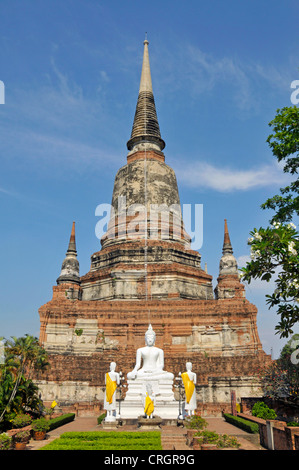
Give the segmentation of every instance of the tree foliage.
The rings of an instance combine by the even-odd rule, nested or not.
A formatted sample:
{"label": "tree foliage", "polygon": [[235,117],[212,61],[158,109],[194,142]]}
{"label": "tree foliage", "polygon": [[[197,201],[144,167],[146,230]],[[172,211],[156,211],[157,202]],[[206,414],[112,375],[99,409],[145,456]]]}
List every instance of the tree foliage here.
{"label": "tree foliage", "polygon": [[290,402],[298,403],[299,399],[299,335],[293,335],[289,342],[284,347],[282,350],[279,358],[268,365],[263,370],[259,371],[260,379],[264,395],[274,399],[284,399]]}
{"label": "tree foliage", "polygon": [[[296,105],[292,107],[286,107],[280,110],[278,109],[275,118],[269,124],[273,129],[273,133],[269,135],[267,141],[271,149],[273,154],[279,162],[284,161],[283,171],[292,175],[298,174],[299,160],[299,109]],[[299,215],[299,182],[297,177],[290,185],[280,189],[281,195],[274,196],[266,201],[262,206],[263,209],[272,209],[276,211],[275,215],[273,216],[272,221],[286,222],[291,220],[293,216]]]}
{"label": "tree foliage", "polygon": [[48,365],[46,351],[40,347],[37,337],[26,335],[20,338],[13,337],[5,342],[5,358],[4,363],[0,365],[0,423],[6,414],[11,417],[15,414],[24,412],[28,410],[37,410],[42,403],[38,396],[38,388],[33,382],[31,378],[33,370],[38,369],[42,370]]}
{"label": "tree foliage", "polygon": [[[274,279],[275,287],[273,293],[266,296],[266,301],[270,308],[276,307],[280,320],[276,328],[281,337],[289,337],[293,332],[293,327],[299,319],[299,234],[295,224],[291,221],[299,215],[299,180],[297,178],[287,186],[280,189],[280,195],[276,195],[266,201],[261,207],[265,209],[271,209],[275,211],[269,226],[265,228],[261,227],[250,232],[251,237],[247,240],[251,248],[251,260],[241,271],[243,280],[250,283],[252,279],[260,279],[267,282]],[[292,175],[297,175],[299,166],[299,109],[295,106],[277,110],[277,116],[268,124],[273,128],[273,133],[269,135],[267,141],[275,157],[284,163],[283,171]]]}

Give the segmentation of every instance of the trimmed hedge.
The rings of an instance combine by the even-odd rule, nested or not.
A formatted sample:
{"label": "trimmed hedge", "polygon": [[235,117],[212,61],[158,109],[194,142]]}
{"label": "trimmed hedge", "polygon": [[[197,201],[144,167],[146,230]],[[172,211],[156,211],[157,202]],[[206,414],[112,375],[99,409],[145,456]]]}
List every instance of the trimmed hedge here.
{"label": "trimmed hedge", "polygon": [[224,416],[225,420],[231,424],[235,425],[235,426],[240,428],[247,432],[252,433],[259,433],[259,428],[258,424],[245,419],[240,417],[234,416],[230,414],[224,414]]}
{"label": "trimmed hedge", "polygon": [[141,445],[137,443],[128,443],[121,445],[111,441],[103,443],[99,442],[95,442],[94,445],[90,443],[80,441],[80,443],[66,442],[67,443],[61,442],[60,444],[59,440],[55,440],[39,450],[102,450],[150,450],[154,451],[158,450],[162,450],[162,446],[157,444],[158,445],[152,445],[148,443],[146,446]]}
{"label": "trimmed hedge", "polygon": [[49,420],[50,429],[49,430],[51,431],[57,428],[74,420],[75,418],[75,413],[68,413]]}
{"label": "trimmed hedge", "polygon": [[41,450],[162,450],[161,440],[161,436],[160,432],[113,432],[93,431],[91,432],[68,432],[64,433],[58,438],[41,448]]}
{"label": "trimmed hedge", "polygon": [[105,418],[106,416],[106,412],[102,414],[97,418],[97,422],[99,426]]}
{"label": "trimmed hedge", "polygon": [[90,431],[86,432],[82,431],[83,432],[66,432],[60,435],[60,439],[80,439],[86,441],[96,440],[103,439],[116,439],[120,438],[131,440],[131,439],[138,440],[144,440],[149,439],[151,440],[156,439],[160,440],[161,433],[158,431],[141,432],[127,431],[128,432],[122,431],[117,432],[113,431]]}

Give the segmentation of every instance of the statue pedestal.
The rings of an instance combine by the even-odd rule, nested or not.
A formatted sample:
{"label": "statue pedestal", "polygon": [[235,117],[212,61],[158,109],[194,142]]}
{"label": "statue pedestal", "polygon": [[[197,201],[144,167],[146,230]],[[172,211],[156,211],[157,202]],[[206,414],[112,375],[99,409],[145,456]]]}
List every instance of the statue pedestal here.
{"label": "statue pedestal", "polygon": [[146,418],[142,416],[139,416],[138,419],[138,426],[140,429],[147,430],[160,430],[161,428],[162,422],[162,418],[158,416],[153,416],[153,418]]}
{"label": "statue pedestal", "polygon": [[110,416],[106,416],[106,417],[103,421],[103,422],[108,423],[112,423],[117,422],[116,419],[116,417],[115,416],[111,416],[110,418]]}
{"label": "statue pedestal", "polygon": [[102,421],[101,425],[103,428],[104,429],[114,430],[118,428],[119,424],[118,420],[110,420],[106,421],[106,419]]}
{"label": "statue pedestal", "polygon": [[129,418],[136,419],[140,416],[144,415],[144,401],[146,394],[146,384],[150,384],[155,398],[154,415],[163,419],[177,419],[179,412],[179,402],[175,400],[173,390],[173,379],[153,379],[137,378],[135,379],[128,379],[128,389],[124,400],[121,406],[121,418]]}

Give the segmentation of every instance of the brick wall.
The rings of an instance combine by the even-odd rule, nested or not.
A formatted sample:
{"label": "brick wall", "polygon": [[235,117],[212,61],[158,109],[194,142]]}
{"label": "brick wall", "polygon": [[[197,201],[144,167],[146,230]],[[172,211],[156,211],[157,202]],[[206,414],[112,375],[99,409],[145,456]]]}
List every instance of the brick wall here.
{"label": "brick wall", "polygon": [[[98,401],[94,403],[75,403],[71,405],[67,406],[59,406],[59,408],[62,414],[73,413],[77,414],[75,416],[86,417],[94,416],[98,417],[104,412],[103,409],[102,403]],[[44,402],[44,403],[46,407],[50,407],[50,402]]]}
{"label": "brick wall", "polygon": [[[89,387],[104,387],[104,374],[109,370],[110,362],[116,362],[118,372],[122,371],[125,376],[135,365],[137,348],[145,346],[144,335],[150,321],[156,333],[156,346],[163,349],[165,358],[164,369],[177,375],[185,370],[186,362],[192,362],[193,369],[197,374],[197,385],[204,387],[213,379],[213,394],[217,392],[216,382],[218,378],[237,380],[240,390],[243,380],[254,378],[255,373],[272,359],[263,351],[258,335],[256,323],[257,308],[245,299],[200,300],[120,301],[87,301],[71,300],[67,298],[64,286],[53,286],[53,299],[39,309],[41,323],[40,342],[49,353],[50,368],[44,373],[37,373],[34,379],[60,384],[64,382],[77,383],[84,382]],[[74,335],[79,321],[92,325],[83,343],[84,331],[81,337]],[[205,401],[222,403],[227,400],[222,397],[211,397]],[[224,338],[228,330],[233,341]],[[228,386],[223,393],[229,393]],[[79,401],[75,396],[73,402]]]}
{"label": "brick wall", "polygon": [[299,450],[299,427],[288,427],[284,421],[274,420],[265,420],[243,413],[238,413],[237,416],[249,420],[258,424],[259,426],[260,442],[263,447],[270,449],[271,445],[269,433],[270,428],[272,428],[273,438],[274,450]]}
{"label": "brick wall", "polygon": [[218,417],[222,415],[224,413],[231,413],[231,403],[227,402],[223,403],[199,403],[196,411],[199,415],[203,416],[214,417],[212,416]]}

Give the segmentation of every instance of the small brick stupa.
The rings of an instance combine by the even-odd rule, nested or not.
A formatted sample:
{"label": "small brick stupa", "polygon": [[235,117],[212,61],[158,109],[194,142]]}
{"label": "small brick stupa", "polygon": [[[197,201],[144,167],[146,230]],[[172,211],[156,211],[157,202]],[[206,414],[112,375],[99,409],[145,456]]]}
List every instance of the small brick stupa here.
{"label": "small brick stupa", "polygon": [[140,87],[131,136],[128,142],[127,164],[118,171],[114,185],[111,216],[107,231],[101,240],[101,250],[91,255],[91,267],[88,273],[80,277],[76,247],[74,222],[68,248],[57,283],[53,288],[53,299],[39,309],[40,321],[40,342],[48,353],[51,366],[47,372],[35,378],[45,402],[55,400],[62,406],[72,407],[102,403],[104,398],[104,375],[109,369],[110,362],[114,361],[125,376],[134,367],[136,350],[144,344],[144,334],[151,322],[156,333],[156,345],[164,350],[165,368],[176,375],[184,371],[186,362],[191,362],[197,375],[197,389],[198,409],[204,414],[216,414],[230,408],[232,390],[237,398],[260,395],[259,383],[255,373],[260,366],[272,359],[263,351],[256,325],[257,308],[246,299],[244,287],[240,282],[226,221],[224,225],[224,241],[217,285],[213,292],[212,277],[201,266],[201,255],[191,248],[191,240],[184,227],[175,172],[165,162],[164,150],[165,144],[161,137],[152,86],[147,40],[145,40]]}

